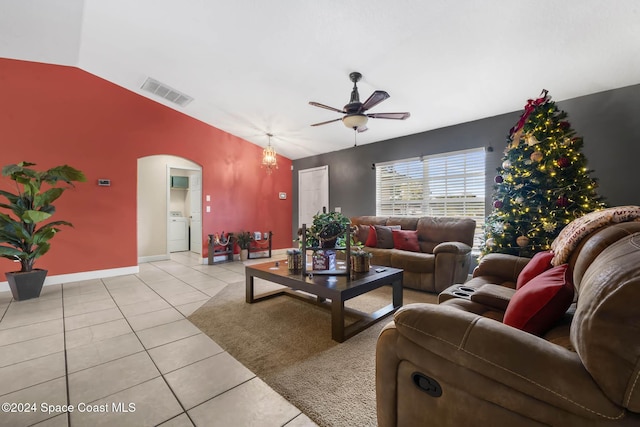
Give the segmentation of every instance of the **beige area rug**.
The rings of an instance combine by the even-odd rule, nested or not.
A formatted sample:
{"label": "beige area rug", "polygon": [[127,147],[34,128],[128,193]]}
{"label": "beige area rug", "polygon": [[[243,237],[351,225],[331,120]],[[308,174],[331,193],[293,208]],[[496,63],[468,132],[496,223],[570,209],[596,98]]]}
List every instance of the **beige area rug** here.
{"label": "beige area rug", "polygon": [[[343,343],[331,341],[330,312],[324,309],[288,296],[281,296],[252,304],[245,303],[245,288],[243,282],[229,285],[188,318],[245,366],[322,427],[357,426],[376,426],[375,375],[375,347],[379,332],[393,317],[388,316]],[[347,306],[370,313],[391,303],[391,287],[387,286],[347,301]],[[405,289],[403,297],[405,305],[414,302],[436,303],[438,296]],[[257,293],[262,292],[266,282],[256,279]]]}

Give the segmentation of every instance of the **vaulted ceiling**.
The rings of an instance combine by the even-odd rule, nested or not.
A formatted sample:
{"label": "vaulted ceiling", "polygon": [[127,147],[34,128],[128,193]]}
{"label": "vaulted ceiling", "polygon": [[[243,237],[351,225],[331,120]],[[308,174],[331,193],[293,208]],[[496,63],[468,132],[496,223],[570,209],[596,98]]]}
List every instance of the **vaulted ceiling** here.
{"label": "vaulted ceiling", "polygon": [[[537,96],[544,87],[556,101],[640,83],[640,3],[635,0],[484,0],[350,0],[226,0],[3,0],[0,4],[0,57],[75,66],[258,145],[267,145],[267,133],[273,133],[272,143],[280,154],[295,159],[350,147],[406,135],[522,109],[527,99]],[[341,109],[348,103],[352,85],[348,75],[355,70],[364,75],[358,85],[362,102],[375,90],[385,90],[392,96],[368,112],[411,112],[407,121],[369,119],[368,131],[356,134],[339,121],[315,128],[309,125],[342,117],[339,113],[308,105],[310,100]],[[194,99],[183,108],[140,89],[148,76]]]}

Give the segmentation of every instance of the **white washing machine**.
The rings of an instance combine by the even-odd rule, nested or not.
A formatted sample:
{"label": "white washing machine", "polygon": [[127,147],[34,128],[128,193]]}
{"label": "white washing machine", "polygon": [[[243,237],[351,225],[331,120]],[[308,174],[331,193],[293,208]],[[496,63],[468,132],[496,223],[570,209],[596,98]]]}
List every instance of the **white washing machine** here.
{"label": "white washing machine", "polygon": [[182,213],[178,211],[171,211],[169,216],[168,233],[168,252],[189,251],[189,225],[188,218],[182,216]]}

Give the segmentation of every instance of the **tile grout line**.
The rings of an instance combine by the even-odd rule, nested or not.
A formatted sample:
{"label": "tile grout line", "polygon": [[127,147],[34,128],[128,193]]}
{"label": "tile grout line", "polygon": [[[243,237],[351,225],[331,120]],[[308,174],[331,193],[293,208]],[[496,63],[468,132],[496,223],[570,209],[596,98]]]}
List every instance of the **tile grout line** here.
{"label": "tile grout line", "polygon": [[[147,357],[149,358],[158,372],[159,375],[147,380],[115,392],[95,400],[96,401],[100,400],[132,388],[161,377],[165,384],[169,389],[182,410],[182,412],[160,423],[164,423],[175,418],[180,417],[183,412],[194,426],[195,424],[189,413],[167,381],[166,376],[175,371],[194,364],[223,353],[228,353],[224,349],[217,353],[208,356],[166,373],[161,372],[156,363],[151,356],[150,351],[158,347],[148,348],[144,345],[140,339],[138,332],[132,327],[128,317],[124,315],[122,308],[115,299],[111,289],[107,285],[104,279],[98,279],[108,296],[114,303],[127,325],[128,325],[138,341],[142,346],[142,350],[136,352],[131,354],[137,354],[143,351],[147,353]],[[61,315],[63,332],[62,336],[63,340],[65,387],[66,401],[69,406],[70,402],[70,397],[69,362],[70,364],[67,342],[68,341],[67,332],[71,332],[77,330],[77,328],[70,331],[66,331],[66,319],[65,294],[71,291],[64,284],[60,284],[60,289]],[[228,268],[228,266],[220,266],[222,271],[219,270],[206,272],[198,269],[201,264],[191,265],[178,261],[170,260],[187,268],[184,270],[191,270],[203,275],[203,278],[211,278],[224,283],[223,289],[231,284],[231,283],[224,279],[219,279],[216,277],[220,274],[224,275],[229,274],[242,276],[242,271],[238,271],[234,268]],[[180,313],[180,319],[176,321],[186,320],[191,323],[186,315],[177,308],[174,304],[170,302],[161,294],[151,287],[149,283],[153,283],[152,279],[144,279],[135,274],[136,279],[149,290],[172,308]],[[171,278],[175,279],[181,283],[187,285],[192,289],[211,299],[212,297],[184,280],[159,266],[149,263],[155,269]],[[259,377],[252,372],[253,376],[246,380],[196,405],[191,409],[195,408],[240,386]],[[15,302],[12,298],[0,314],[0,324],[6,317],[9,309]],[[182,337],[160,345],[160,346],[176,342],[182,340],[198,335],[194,334],[186,337]],[[66,416],[68,427],[72,426],[71,417],[71,413],[67,411]],[[76,315],[93,314],[102,310],[80,313]],[[58,413],[41,421],[40,422],[57,417]],[[159,325],[154,325],[153,327],[169,324],[174,322],[166,322]],[[286,424],[290,422],[302,413],[301,410],[298,415],[285,423]],[[110,321],[98,323],[99,324],[111,322]],[[75,293],[68,294],[73,297]],[[16,328],[25,325],[17,325]],[[236,267],[236,262],[232,266]],[[125,356],[113,360],[121,359]],[[243,268],[243,265],[239,267],[237,268]],[[35,322],[38,323],[45,323],[43,322]],[[202,331],[197,332],[202,334]],[[104,363],[100,363],[98,366]],[[153,310],[153,312],[158,310]],[[145,328],[145,330],[150,328]],[[45,321],[49,322],[50,320]],[[59,379],[60,377],[55,378]],[[33,385],[28,386],[32,387]]]}
{"label": "tile grout line", "polygon": [[[195,427],[196,424],[189,413],[175,393],[173,389],[167,381],[164,373],[162,373],[151,356],[152,355],[148,355],[162,376],[163,380],[178,402],[183,409],[185,414]],[[247,382],[258,377],[252,371],[253,377],[229,389],[210,398],[189,409],[191,410],[229,391],[234,389]],[[180,281],[195,289],[204,294],[202,291],[194,287],[190,284],[175,276],[169,272],[156,265],[152,266],[166,273]],[[152,288],[149,285],[143,278],[139,278],[145,285],[155,292],[165,301],[173,308],[177,310],[174,305],[165,299]],[[189,366],[215,356],[215,354],[206,358],[192,363],[185,366]],[[206,273],[202,273],[217,280],[214,276]],[[186,266],[195,271],[201,272],[190,266]],[[187,321],[189,319],[180,312],[180,313]],[[225,270],[237,273],[233,271],[225,268]],[[223,350],[223,354],[227,352]],[[229,285],[228,282],[225,287]],[[209,297],[210,300],[213,297]],[[135,330],[134,334],[135,332],[137,337],[137,334]],[[145,346],[145,350],[148,351]],[[180,263],[182,265],[186,265],[181,263]],[[178,369],[185,368],[182,367]],[[184,339],[189,337],[185,337]],[[222,354],[218,353],[216,354]],[[176,262],[178,261],[173,261]],[[180,340],[175,340],[178,341]],[[144,343],[143,346],[144,348]]]}
{"label": "tile grout line", "polygon": [[6,306],[4,311],[0,317],[0,324],[6,315],[11,304],[12,304],[14,300],[15,299],[11,298]]}
{"label": "tile grout line", "polygon": [[[138,334],[138,331],[134,330],[127,317],[122,311],[120,305],[113,298],[110,291],[105,284],[107,291],[114,301],[118,309],[122,315],[127,324],[130,328],[147,354],[147,356],[151,361],[158,372],[160,377],[172,394],[184,413],[192,424],[195,426],[195,424],[190,415],[166,379],[165,376],[159,368],[149,352],[149,351],[141,340]],[[149,289],[153,292],[157,294],[162,300],[168,303],[171,307],[175,309],[174,305],[167,301],[144,281],[144,280],[136,275],[138,274],[134,275]],[[181,415],[182,414],[178,414],[173,417],[163,421],[159,424],[161,424],[168,421]],[[181,316],[186,319],[182,313],[177,310]],[[128,388],[131,388],[141,384],[137,384]],[[174,323],[173,321],[168,323]]]}
{"label": "tile grout line", "polygon": [[[185,284],[190,287],[195,291],[197,291],[210,298],[206,293],[180,278],[176,276],[172,273],[152,263],[150,263],[153,267],[163,272]],[[197,270],[190,266],[180,263],[180,264],[187,267],[192,270],[198,272],[207,276],[214,279],[219,280],[215,277],[209,274]],[[143,278],[139,277],[139,272],[135,275],[144,283],[156,293],[155,289],[151,288],[148,284]],[[171,306],[175,308],[175,306],[167,301]],[[158,292],[158,295],[162,296]],[[173,261],[176,262],[178,261]]]}
{"label": "tile grout line", "polygon": [[[70,405],[70,393],[69,380],[68,357],[67,353],[66,330],[65,308],[64,299],[64,284],[61,284],[61,291],[62,318],[63,338],[64,357],[65,369],[65,381],[66,391],[67,405]],[[67,419],[67,426],[72,427],[71,418],[71,414],[68,410],[66,413]]]}

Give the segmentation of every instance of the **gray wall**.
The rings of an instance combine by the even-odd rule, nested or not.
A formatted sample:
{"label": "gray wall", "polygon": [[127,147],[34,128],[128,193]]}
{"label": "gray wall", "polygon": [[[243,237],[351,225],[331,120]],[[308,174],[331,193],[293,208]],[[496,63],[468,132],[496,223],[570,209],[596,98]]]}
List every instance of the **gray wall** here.
{"label": "gray wall", "polygon": [[[329,201],[331,211],[338,205],[346,216],[375,215],[375,170],[371,168],[373,163],[382,162],[479,147],[493,147],[493,151],[486,153],[486,174],[487,214],[491,209],[491,198],[497,166],[501,163],[509,129],[515,125],[521,114],[523,110],[417,134],[365,145],[293,161],[293,235],[296,236],[298,211],[298,186],[297,171],[329,164]],[[599,194],[605,197],[609,205],[640,205],[640,192],[636,186],[640,162],[640,85],[632,86],[558,102],[558,107],[568,113],[568,119],[579,136],[584,138],[583,152],[587,158],[589,168],[594,169],[592,176],[599,179]],[[416,116],[408,120],[420,120]]]}

